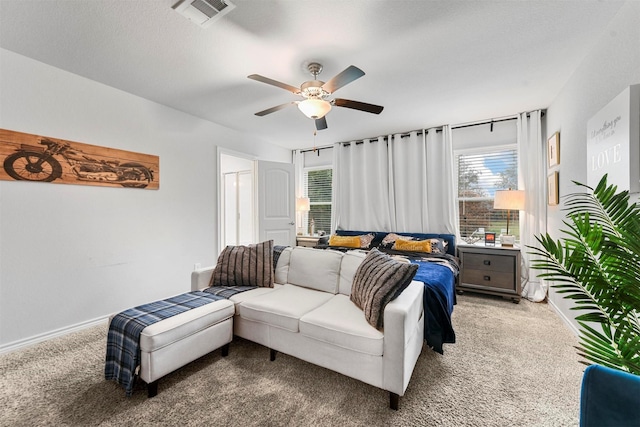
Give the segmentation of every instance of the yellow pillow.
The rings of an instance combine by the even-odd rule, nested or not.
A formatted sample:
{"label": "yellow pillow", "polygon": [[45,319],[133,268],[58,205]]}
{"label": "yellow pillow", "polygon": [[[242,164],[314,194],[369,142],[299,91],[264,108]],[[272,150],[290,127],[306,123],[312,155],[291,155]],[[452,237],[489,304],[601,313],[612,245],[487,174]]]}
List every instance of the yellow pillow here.
{"label": "yellow pillow", "polygon": [[431,253],[431,244],[430,240],[413,240],[397,239],[393,247],[394,250],[409,251],[424,252]]}
{"label": "yellow pillow", "polygon": [[329,245],[334,246],[354,248],[360,248],[360,236],[344,236],[332,235],[329,240]]}

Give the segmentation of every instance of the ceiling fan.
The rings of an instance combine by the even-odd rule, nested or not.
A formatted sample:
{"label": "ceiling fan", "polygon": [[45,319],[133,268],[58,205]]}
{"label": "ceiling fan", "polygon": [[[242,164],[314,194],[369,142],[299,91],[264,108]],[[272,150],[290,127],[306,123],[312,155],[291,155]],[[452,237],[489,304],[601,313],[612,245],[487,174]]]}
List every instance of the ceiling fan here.
{"label": "ceiling fan", "polygon": [[301,95],[304,99],[300,101],[292,101],[255,113],[258,116],[264,116],[295,104],[308,117],[315,120],[316,130],[322,130],[328,128],[325,116],[330,110],[332,106],[343,107],[376,114],[380,114],[384,107],[376,105],[340,98],[329,99],[330,95],[347,84],[365,75],[361,69],[352,65],[348,67],[326,83],[317,79],[323,68],[321,64],[312,61],[307,67],[308,71],[313,75],[314,79],[303,83],[299,88],[256,74],[249,75],[248,78],[284,89],[296,95]]}

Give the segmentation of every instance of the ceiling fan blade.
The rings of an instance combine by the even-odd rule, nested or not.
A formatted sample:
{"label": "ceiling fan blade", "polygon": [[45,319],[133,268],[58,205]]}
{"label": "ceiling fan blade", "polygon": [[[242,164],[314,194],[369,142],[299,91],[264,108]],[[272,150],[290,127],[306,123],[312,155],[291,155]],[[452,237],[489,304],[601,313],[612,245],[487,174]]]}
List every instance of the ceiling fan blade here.
{"label": "ceiling fan blade", "polygon": [[351,100],[337,98],[332,101],[335,106],[349,108],[367,112],[376,114],[380,114],[385,107]]}
{"label": "ceiling fan blade", "polygon": [[268,109],[255,113],[256,116],[264,116],[280,110],[285,108],[291,105],[297,103],[294,101],[291,102],[272,107]]}
{"label": "ceiling fan blade", "polygon": [[248,76],[248,78],[257,81],[272,85],[286,90],[291,92],[295,94],[300,94],[300,89],[295,87],[275,80],[257,74],[253,74]]}
{"label": "ceiling fan blade", "polygon": [[327,82],[321,87],[329,93],[332,93],[349,83],[365,75],[363,71],[357,67],[351,65]]}
{"label": "ceiling fan blade", "polygon": [[315,119],[315,125],[317,130],[322,130],[327,129],[328,125],[327,127],[326,117],[322,116],[324,117],[317,119]]}

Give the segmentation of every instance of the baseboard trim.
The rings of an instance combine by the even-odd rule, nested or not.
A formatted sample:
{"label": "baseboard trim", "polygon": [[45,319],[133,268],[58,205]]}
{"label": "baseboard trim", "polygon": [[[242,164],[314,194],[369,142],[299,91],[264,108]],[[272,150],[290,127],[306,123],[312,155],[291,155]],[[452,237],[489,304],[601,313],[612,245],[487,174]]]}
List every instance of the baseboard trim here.
{"label": "baseboard trim", "polygon": [[570,330],[575,334],[573,335],[579,336],[579,331],[576,327],[566,315],[548,298],[547,297],[547,302]]}
{"label": "baseboard trim", "polygon": [[95,326],[108,321],[109,316],[104,316],[97,318],[58,329],[48,332],[23,339],[11,342],[7,344],[0,345],[0,354],[3,354],[11,352],[27,347],[55,338]]}

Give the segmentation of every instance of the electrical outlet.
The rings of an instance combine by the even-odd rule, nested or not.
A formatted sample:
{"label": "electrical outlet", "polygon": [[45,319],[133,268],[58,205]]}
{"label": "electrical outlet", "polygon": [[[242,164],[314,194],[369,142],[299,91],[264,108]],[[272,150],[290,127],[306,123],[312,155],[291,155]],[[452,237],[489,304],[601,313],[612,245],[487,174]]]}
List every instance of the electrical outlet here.
{"label": "electrical outlet", "polygon": [[201,267],[201,263],[195,263],[194,266],[194,271],[200,269]]}

